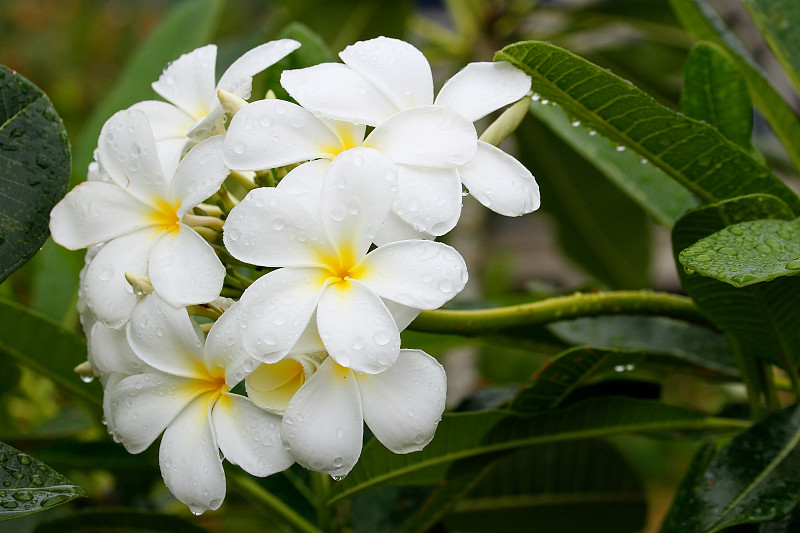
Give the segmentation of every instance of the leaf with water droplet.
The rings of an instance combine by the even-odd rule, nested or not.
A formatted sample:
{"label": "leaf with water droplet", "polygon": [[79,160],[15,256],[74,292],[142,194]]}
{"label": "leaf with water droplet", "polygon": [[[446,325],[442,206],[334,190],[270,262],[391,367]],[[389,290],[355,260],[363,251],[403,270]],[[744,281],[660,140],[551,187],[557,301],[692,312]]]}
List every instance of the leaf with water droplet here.
{"label": "leaf with water droplet", "polygon": [[0,235],[0,282],[30,259],[41,247],[48,236],[49,211],[65,194],[70,175],[70,152],[65,130],[52,105],[43,92],[21,76],[4,66],[0,65],[0,72],[18,83],[0,84],[0,99],[5,103],[0,109],[0,212],[3,216],[3,229]]}
{"label": "leaf with water droplet", "polygon": [[[691,269],[702,275],[739,287],[772,280],[778,277],[800,274],[800,219],[790,221],[784,220],[762,219],[742,222],[729,226],[702,239],[693,246],[682,251],[678,258],[684,267]],[[694,251],[699,245],[706,249],[705,254],[695,255]]]}
{"label": "leaf with water droplet", "polygon": [[0,441],[0,453],[5,458],[0,469],[0,480],[4,488],[0,493],[0,521],[15,518],[43,510],[79,497],[89,496],[84,489],[72,483],[68,479],[40,461]]}

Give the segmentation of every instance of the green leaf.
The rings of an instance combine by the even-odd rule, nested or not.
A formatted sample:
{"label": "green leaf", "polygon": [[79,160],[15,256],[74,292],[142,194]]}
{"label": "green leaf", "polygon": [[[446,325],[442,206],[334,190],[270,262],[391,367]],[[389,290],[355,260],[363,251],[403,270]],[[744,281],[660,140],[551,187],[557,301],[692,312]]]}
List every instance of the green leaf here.
{"label": "green leaf", "polygon": [[800,476],[796,475],[800,467],[800,405],[796,405],[774,414],[738,435],[713,458],[701,476],[690,476],[694,481],[693,491],[682,489],[665,522],[663,532],[699,533],[716,531],[735,524],[767,522],[776,520],[789,513],[800,498]]}
{"label": "green leaf", "polygon": [[49,212],[63,196],[69,183],[70,165],[70,150],[66,132],[60,118],[45,94],[28,80],[7,67],[0,65],[0,229],[0,283],[32,257],[38,251],[49,235]]}
{"label": "green leaf", "polygon": [[46,376],[72,393],[97,405],[102,405],[102,390],[98,383],[83,384],[74,371],[74,367],[86,360],[87,349],[85,341],[82,337],[67,330],[58,324],[15,303],[0,299],[0,350],[15,358],[18,364],[25,365]]}
{"label": "green leaf", "polygon": [[726,137],[748,152],[752,152],[751,140],[753,124],[753,111],[745,80],[734,62],[721,47],[709,42],[700,42],[691,50],[684,67],[684,85],[681,97],[681,107],[684,114],[714,126]]}
{"label": "green leaf", "polygon": [[644,526],[647,508],[643,486],[636,473],[613,446],[597,439],[531,447],[520,450],[500,460],[488,475],[482,478],[468,496],[459,501],[453,512],[445,521],[452,530],[470,532],[518,531],[527,529],[539,531],[610,533],[639,532]]}
{"label": "green leaf", "polygon": [[531,41],[510,45],[497,53],[495,59],[509,61],[533,77],[533,89],[542,97],[559,105],[572,117],[618,144],[633,150],[707,203],[752,193],[767,193],[778,197],[800,216],[800,198],[766,168],[709,125],[676,113],[661,105],[626,81],[567,51],[547,43]]}
{"label": "green leaf", "polygon": [[[552,214],[558,228],[559,243],[569,257],[583,267],[586,272],[613,288],[640,288],[649,285],[648,267],[650,250],[650,234],[646,216],[633,201],[615,187],[591,165],[531,116],[525,119],[516,132],[520,145],[519,159],[537,178],[542,197],[549,199],[541,205],[543,210]],[[629,231],[634,226],[640,231]]]}
{"label": "green leaf", "polygon": [[[679,274],[684,289],[708,318],[725,333],[735,339],[740,348],[750,357],[760,357],[785,369],[792,367],[800,360],[800,330],[796,327],[800,320],[800,313],[796,304],[800,299],[800,277],[782,277],[769,282],[740,288],[697,274],[688,274],[680,267]],[[751,220],[768,219],[789,220],[795,218],[792,212],[779,199],[764,195],[752,195],[700,208],[685,215],[675,226],[672,233],[673,251],[677,262],[678,254],[702,238],[735,223]]]}
{"label": "green leaf", "polygon": [[0,502],[0,521],[13,519],[48,509],[67,502],[75,498],[89,496],[83,488],[72,483],[68,479],[40,461],[0,441]]}
{"label": "green leaf", "polygon": [[555,408],[574,390],[591,379],[606,374],[620,373],[632,370],[641,363],[644,354],[637,352],[627,352],[580,347],[563,352],[543,365],[520,389],[509,405],[511,411],[522,413],[533,413]]}
{"label": "green leaf", "polygon": [[576,345],[585,345],[610,349],[635,350],[660,355],[673,357],[735,378],[739,373],[730,350],[723,335],[707,327],[665,317],[628,316],[611,316],[589,317],[549,324],[548,329],[564,341]]}
{"label": "green leaf", "polygon": [[97,104],[87,119],[75,144],[73,185],[84,179],[103,124],[116,112],[144,100],[152,100],[157,98],[150,84],[157,80],[168,63],[176,59],[181,55],[209,42],[223,8],[224,0],[186,0],[174,7],[159,25],[136,50],[129,60],[114,87],[101,102]]}
{"label": "green leaf", "polygon": [[624,192],[658,223],[669,228],[673,226],[675,221],[686,211],[696,206],[698,202],[689,191],[671,179],[655,166],[643,162],[640,157],[628,150],[621,151],[608,139],[582,127],[579,121],[572,121],[557,105],[541,105],[540,100],[531,104],[530,112],[562,140],[589,162],[608,179]]}
{"label": "green leaf", "polygon": [[119,509],[110,510],[94,509],[77,513],[73,515],[42,523],[36,526],[34,533],[209,533],[205,529],[176,516],[143,511]]}
{"label": "green leaf", "polygon": [[[750,94],[755,104],[767,120],[784,147],[796,168],[800,170],[800,121],[794,110],[780,95],[755,60],[750,55],[709,4],[704,0],[669,0],[674,11],[685,28],[698,39],[710,41],[720,46],[734,59],[745,78],[750,89]],[[796,211],[795,207],[789,204]]]}
{"label": "green leaf", "polygon": [[796,29],[800,24],[800,5],[794,0],[744,0],[743,4],[747,7],[753,19],[773,52],[794,84],[796,90],[800,91],[800,41]]}
{"label": "green leaf", "polygon": [[453,461],[539,444],[561,442],[619,434],[671,430],[707,429],[725,431],[741,429],[745,423],[735,420],[709,418],[692,411],[647,400],[603,397],[581,402],[569,407],[529,416],[515,416],[506,411],[493,410],[470,413],[446,415],[437,429],[436,438],[423,450],[414,454],[398,455],[390,452],[374,439],[364,447],[360,460],[345,480],[334,486],[330,504],[374,487],[389,483],[431,485],[442,480]]}
{"label": "green leaf", "polygon": [[778,220],[756,220],[735,224],[702,239],[679,253],[679,260],[685,267],[707,276],[737,287],[741,287],[772,280],[778,277],[800,274],[800,218],[792,221]]}

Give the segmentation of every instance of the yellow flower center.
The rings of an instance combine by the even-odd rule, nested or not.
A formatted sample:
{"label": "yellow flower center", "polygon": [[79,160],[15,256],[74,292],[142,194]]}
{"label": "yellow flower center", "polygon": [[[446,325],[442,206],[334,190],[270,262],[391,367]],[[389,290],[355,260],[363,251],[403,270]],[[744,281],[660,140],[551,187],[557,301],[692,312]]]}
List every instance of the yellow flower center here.
{"label": "yellow flower center", "polygon": [[171,204],[163,198],[159,198],[150,203],[153,207],[148,220],[148,221],[157,227],[159,231],[165,230],[170,231],[177,231],[180,220],[177,213],[180,203]]}

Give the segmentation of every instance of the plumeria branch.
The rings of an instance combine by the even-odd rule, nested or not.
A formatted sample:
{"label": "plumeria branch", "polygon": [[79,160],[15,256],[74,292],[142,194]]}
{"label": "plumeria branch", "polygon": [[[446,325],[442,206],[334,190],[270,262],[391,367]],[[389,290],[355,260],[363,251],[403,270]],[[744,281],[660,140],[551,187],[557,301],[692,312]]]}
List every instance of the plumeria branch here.
{"label": "plumeria branch", "polygon": [[679,319],[707,326],[712,325],[689,298],[667,293],[647,291],[615,291],[613,292],[577,293],[567,296],[553,298],[526,304],[478,310],[448,310],[422,311],[418,318],[408,328],[412,330],[426,332],[456,334],[468,336],[484,334],[515,326],[536,325],[545,324],[556,321],[595,316],[623,314],[643,314],[661,316]]}
{"label": "plumeria branch", "polygon": [[310,523],[281,500],[263,488],[251,477],[231,468],[226,468],[226,475],[233,488],[256,507],[266,510],[272,515],[276,514],[293,526],[296,531],[307,533],[322,533],[322,531]]}

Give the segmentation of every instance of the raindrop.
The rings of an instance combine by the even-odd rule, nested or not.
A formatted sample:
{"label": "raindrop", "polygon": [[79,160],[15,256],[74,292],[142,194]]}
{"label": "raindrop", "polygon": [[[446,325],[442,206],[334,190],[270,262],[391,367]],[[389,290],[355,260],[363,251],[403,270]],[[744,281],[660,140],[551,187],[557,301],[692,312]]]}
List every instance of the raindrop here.
{"label": "raindrop", "polygon": [[571,123],[572,126],[575,127],[580,126],[580,124],[581,124],[579,120],[573,120]]}
{"label": "raindrop", "polygon": [[786,269],[793,270],[800,270],[800,259],[796,259],[791,261],[786,265]]}
{"label": "raindrop", "polygon": [[80,375],[80,378],[82,382],[87,383],[91,383],[93,380],[94,382],[94,376],[90,375]]}
{"label": "raindrop", "polygon": [[345,480],[346,475],[333,475],[331,476],[334,481],[342,481],[344,478]]}
{"label": "raindrop", "polygon": [[242,143],[237,143],[234,147],[233,149],[236,154],[243,154],[245,151],[245,145]]}
{"label": "raindrop", "polygon": [[333,465],[335,468],[339,468],[343,465],[344,461],[343,457],[339,456],[336,456],[333,461]]}
{"label": "raindrop", "polygon": [[615,149],[619,152],[625,151],[626,147],[622,145],[617,145]]}

